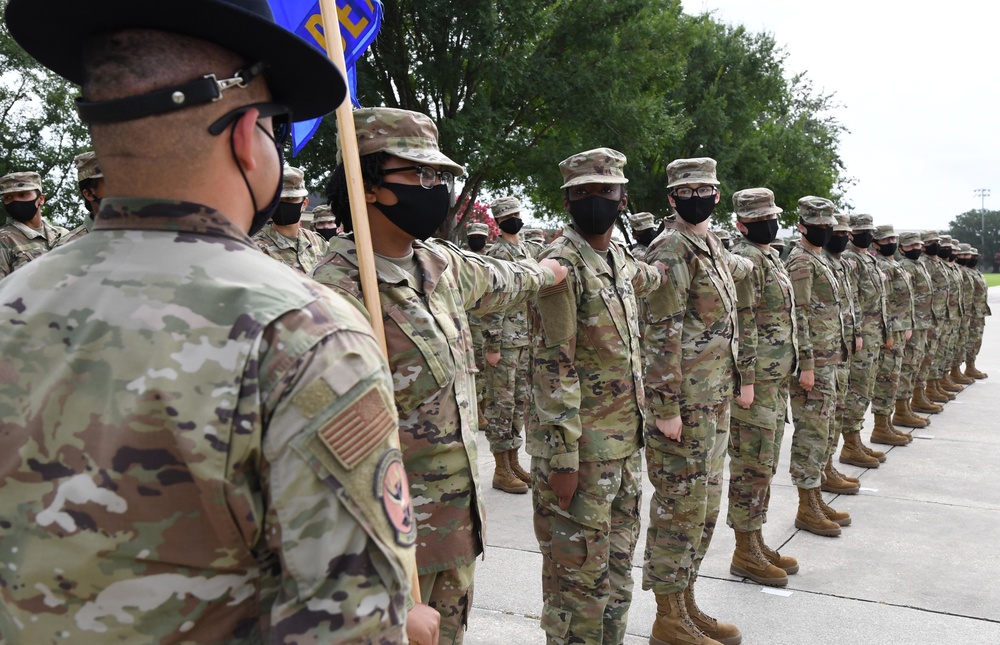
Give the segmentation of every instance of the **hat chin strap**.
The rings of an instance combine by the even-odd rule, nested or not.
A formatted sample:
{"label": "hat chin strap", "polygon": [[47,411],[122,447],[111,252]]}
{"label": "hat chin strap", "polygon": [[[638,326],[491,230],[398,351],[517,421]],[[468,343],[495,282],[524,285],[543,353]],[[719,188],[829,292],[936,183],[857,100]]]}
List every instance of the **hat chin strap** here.
{"label": "hat chin strap", "polygon": [[180,86],[156,90],[143,94],[105,101],[92,102],[77,98],[75,102],[77,111],[82,121],[89,124],[103,124],[130,121],[221,100],[224,91],[233,87],[244,88],[262,72],[263,63],[257,63],[251,66],[237,71],[235,77],[218,80],[215,74],[208,74],[199,79]]}

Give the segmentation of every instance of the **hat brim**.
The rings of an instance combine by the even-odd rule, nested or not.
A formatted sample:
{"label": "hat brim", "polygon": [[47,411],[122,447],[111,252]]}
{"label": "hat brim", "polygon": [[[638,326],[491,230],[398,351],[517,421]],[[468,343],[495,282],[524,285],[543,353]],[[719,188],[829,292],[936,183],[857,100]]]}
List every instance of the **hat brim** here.
{"label": "hat brim", "polygon": [[717,180],[700,180],[689,178],[684,178],[667,184],[668,189],[678,186],[689,184],[702,184],[718,186],[722,184]]}
{"label": "hat brim", "polygon": [[288,198],[307,197],[309,193],[304,189],[293,189],[291,190],[282,190],[280,198]]}
{"label": "hat brim", "polygon": [[605,175],[599,175],[594,174],[590,175],[584,175],[573,179],[563,184],[559,189],[565,189],[574,186],[586,184],[627,184],[629,180],[624,177],[620,177]]}
{"label": "hat brim", "polygon": [[744,214],[737,212],[736,216],[738,220],[752,221],[779,215],[783,212],[783,209],[775,206],[751,211]]}
{"label": "hat brim", "polygon": [[851,231],[854,232],[870,231],[875,232],[875,226],[873,225],[870,226],[864,225],[862,226],[851,227]]}
{"label": "hat brim", "polygon": [[[23,49],[40,63],[71,82],[82,85],[85,79],[82,56],[84,42],[92,35],[129,29],[151,29],[171,32],[204,40],[229,50],[243,57],[250,63],[263,62],[264,74],[274,102],[290,107],[295,121],[319,117],[334,111],[346,97],[346,83],[340,71],[320,51],[287,30],[261,16],[221,0],[172,0],[168,2],[146,2],[134,0],[9,0],[4,17],[11,35]],[[233,70],[207,70],[203,73],[226,73]]]}

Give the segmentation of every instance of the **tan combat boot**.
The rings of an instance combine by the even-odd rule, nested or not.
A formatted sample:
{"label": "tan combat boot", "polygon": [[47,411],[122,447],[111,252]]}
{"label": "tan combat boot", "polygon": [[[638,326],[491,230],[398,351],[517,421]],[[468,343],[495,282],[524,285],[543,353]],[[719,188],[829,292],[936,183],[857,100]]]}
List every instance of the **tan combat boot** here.
{"label": "tan combat boot", "polygon": [[514,475],[510,468],[508,457],[508,452],[493,453],[495,458],[496,464],[492,485],[493,488],[509,493],[516,494],[524,494],[528,492],[528,486]]}
{"label": "tan combat boot", "polygon": [[712,639],[699,630],[692,621],[687,612],[683,591],[674,593],[655,595],[657,610],[649,641],[650,645],[721,645],[718,641]]}
{"label": "tan combat boot", "polygon": [[960,385],[970,385],[974,383],[976,379],[965,376],[960,369],[960,363],[953,366],[950,373],[951,380]]}
{"label": "tan combat boot", "polygon": [[980,380],[988,378],[988,374],[978,370],[975,365],[975,357],[967,357],[966,364],[965,375],[975,379]]}
{"label": "tan combat boot", "polygon": [[823,491],[839,494],[846,494],[853,495],[858,493],[860,489],[858,481],[850,481],[844,478],[843,474],[836,470],[832,464],[832,455],[827,461],[824,470],[825,477],[821,485]]}
{"label": "tan combat boot", "polygon": [[858,433],[858,443],[863,451],[870,457],[877,459],[880,463],[884,463],[886,460],[886,453],[881,451],[875,450],[868,446],[864,444],[861,440],[860,433]]}
{"label": "tan combat boot", "polygon": [[868,454],[864,449],[860,437],[860,432],[843,433],[844,443],[839,458],[840,463],[866,468],[878,468],[881,461],[877,458]]}
{"label": "tan combat boot", "polygon": [[697,578],[692,578],[683,593],[687,612],[691,620],[700,631],[710,638],[724,645],[740,645],[742,638],[741,631],[733,624],[722,622],[706,614],[698,607],[694,593],[694,584]]}
{"label": "tan combat boot", "polygon": [[917,412],[932,414],[938,414],[943,410],[943,406],[936,404],[928,398],[927,385],[914,389],[914,395],[911,404],[911,409]]}
{"label": "tan combat boot", "polygon": [[905,439],[906,439],[907,443],[911,443],[913,439],[912,434],[904,431],[894,426],[892,420],[892,415],[887,415],[887,423],[889,431],[894,434]]}
{"label": "tan combat boot", "polygon": [[912,399],[906,401],[906,409],[909,415],[910,416],[918,419],[925,424],[924,427],[931,425],[931,421],[929,417],[918,415],[914,410],[912,406]]}
{"label": "tan combat boot", "polygon": [[835,537],[841,535],[841,529],[839,525],[826,517],[813,495],[811,489],[798,488],[799,502],[794,524],[796,528],[808,531],[820,536]]}
{"label": "tan combat boot", "polygon": [[759,529],[753,532],[753,537],[765,558],[780,569],[784,570],[787,575],[791,575],[799,572],[799,566],[797,560],[790,556],[785,556],[766,545],[762,535],[762,531]]}
{"label": "tan combat boot", "polygon": [[825,516],[830,520],[842,527],[851,525],[851,517],[848,512],[837,511],[824,502],[820,489],[811,489],[812,494],[816,500],[818,505]]}
{"label": "tan combat boot", "polygon": [[954,394],[961,392],[964,388],[964,386],[958,383],[951,378],[950,372],[945,372],[944,376],[938,381],[941,390]]}
{"label": "tan combat boot", "polygon": [[874,414],[875,421],[870,440],[872,443],[896,446],[904,446],[908,444],[909,440],[897,434],[890,429],[889,423],[887,415]]}
{"label": "tan combat boot", "polygon": [[731,562],[730,571],[732,575],[748,578],[762,585],[779,587],[787,585],[788,579],[785,571],[771,563],[763,554],[754,538],[753,533],[735,530],[736,546]]}
{"label": "tan combat boot", "polygon": [[519,451],[516,447],[507,452],[510,469],[513,475],[518,479],[524,483],[530,488],[531,484],[531,475],[523,469],[520,464],[518,455]]}
{"label": "tan combat boot", "polygon": [[912,428],[922,428],[928,425],[926,421],[918,417],[911,416],[907,408],[907,401],[904,399],[896,399],[895,404],[895,410],[891,420],[893,426],[900,426]]}
{"label": "tan combat boot", "polygon": [[927,396],[930,401],[940,404],[945,404],[954,399],[955,397],[941,389],[939,379],[935,379],[933,380],[928,380],[926,390]]}

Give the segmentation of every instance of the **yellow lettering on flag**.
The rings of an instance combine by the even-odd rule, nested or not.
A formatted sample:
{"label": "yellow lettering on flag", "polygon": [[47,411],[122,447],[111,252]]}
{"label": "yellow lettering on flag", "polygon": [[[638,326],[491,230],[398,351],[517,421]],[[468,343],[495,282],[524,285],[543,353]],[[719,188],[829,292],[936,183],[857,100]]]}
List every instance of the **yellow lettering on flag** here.
{"label": "yellow lettering on flag", "polygon": [[317,14],[310,16],[305,25],[306,30],[315,38],[317,43],[325,50],[326,46],[325,36],[322,30],[322,16],[318,12]]}
{"label": "yellow lettering on flag", "polygon": [[342,7],[338,7],[338,17],[341,24],[354,38],[358,38],[370,22],[363,16],[359,22],[353,22],[351,14],[351,7],[346,6]]}

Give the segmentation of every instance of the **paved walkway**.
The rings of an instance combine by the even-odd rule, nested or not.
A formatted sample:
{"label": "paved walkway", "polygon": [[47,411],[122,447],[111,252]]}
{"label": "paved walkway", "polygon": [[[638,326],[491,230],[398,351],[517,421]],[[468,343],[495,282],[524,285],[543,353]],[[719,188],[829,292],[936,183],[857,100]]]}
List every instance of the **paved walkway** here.
{"label": "paved walkway", "polygon": [[[976,366],[992,376],[965,389],[927,429],[913,431],[917,439],[907,447],[891,448],[883,467],[871,471],[838,464],[843,473],[861,477],[862,493],[852,496],[823,495],[835,508],[851,512],[853,522],[839,538],[824,538],[793,528],[798,497],[787,473],[792,426],[787,427],[779,472],[773,487],[770,516],[763,532],[768,543],[799,560],[801,569],[779,595],[728,573],[735,537],[724,521],[726,504],[698,582],[699,603],[709,613],[741,627],[746,645],[889,645],[978,643],[1000,645],[1000,423],[1000,289],[991,289],[991,305],[996,315],[987,319],[984,345]],[[546,642],[537,622],[541,611],[540,557],[532,529],[530,495],[508,495],[489,488],[494,465],[484,436],[480,435],[480,466],[487,509],[487,557],[478,563],[474,606],[465,642],[471,645],[509,643],[528,645]],[[647,643],[656,608],[652,593],[641,591],[641,565],[651,486],[644,480],[643,528],[634,561],[635,593],[628,624],[628,645]],[[521,462],[527,467],[529,458],[522,452]],[[870,417],[863,437],[870,433]]]}

